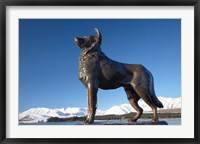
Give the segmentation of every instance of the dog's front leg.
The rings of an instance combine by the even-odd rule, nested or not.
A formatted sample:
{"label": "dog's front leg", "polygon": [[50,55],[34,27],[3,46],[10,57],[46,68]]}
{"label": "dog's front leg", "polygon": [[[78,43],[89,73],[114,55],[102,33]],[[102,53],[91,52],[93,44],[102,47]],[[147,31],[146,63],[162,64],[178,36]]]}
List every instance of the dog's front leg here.
{"label": "dog's front leg", "polygon": [[94,122],[95,115],[97,103],[97,93],[98,89],[97,85],[93,84],[95,83],[90,82],[89,84],[88,82],[87,89],[88,105],[88,113],[87,117],[85,121],[85,124],[89,124]]}

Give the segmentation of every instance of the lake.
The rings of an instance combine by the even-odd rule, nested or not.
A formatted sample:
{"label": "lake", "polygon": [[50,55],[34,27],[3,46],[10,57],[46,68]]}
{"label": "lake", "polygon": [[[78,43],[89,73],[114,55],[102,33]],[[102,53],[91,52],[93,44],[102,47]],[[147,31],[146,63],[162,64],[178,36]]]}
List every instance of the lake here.
{"label": "lake", "polygon": [[[39,123],[19,124],[22,125],[82,125],[82,122],[80,121],[76,121],[72,122],[47,122]],[[93,125],[111,124],[111,126],[114,122],[115,124],[117,123],[121,124],[129,122],[126,120],[95,120],[94,124]],[[160,121],[165,121],[169,124],[167,125],[181,125],[181,118],[166,118],[164,119],[160,119]],[[148,121],[152,121],[149,119],[142,119],[138,120],[138,122]]]}

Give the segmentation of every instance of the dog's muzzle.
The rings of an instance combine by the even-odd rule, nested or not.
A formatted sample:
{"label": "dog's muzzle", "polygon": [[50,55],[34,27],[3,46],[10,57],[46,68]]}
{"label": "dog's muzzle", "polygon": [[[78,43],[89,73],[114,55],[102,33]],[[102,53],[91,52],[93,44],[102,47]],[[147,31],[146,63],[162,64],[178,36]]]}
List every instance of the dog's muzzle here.
{"label": "dog's muzzle", "polygon": [[84,43],[84,39],[77,37],[75,37],[75,43],[79,45],[82,45]]}

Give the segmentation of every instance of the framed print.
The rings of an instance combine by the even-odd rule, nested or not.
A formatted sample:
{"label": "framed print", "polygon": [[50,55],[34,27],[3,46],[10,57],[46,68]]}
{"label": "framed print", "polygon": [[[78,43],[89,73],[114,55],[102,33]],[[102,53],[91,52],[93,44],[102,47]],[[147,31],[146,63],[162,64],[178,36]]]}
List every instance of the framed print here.
{"label": "framed print", "polygon": [[0,66],[1,72],[0,98],[1,103],[0,112],[0,137],[1,143],[111,143],[199,143],[199,92],[198,87],[199,81],[198,74],[199,68],[198,64],[199,58],[199,1],[148,1],[126,0],[122,2],[117,0],[111,1],[55,1],[51,0],[31,1],[8,0],[0,2],[1,10],[1,62]]}

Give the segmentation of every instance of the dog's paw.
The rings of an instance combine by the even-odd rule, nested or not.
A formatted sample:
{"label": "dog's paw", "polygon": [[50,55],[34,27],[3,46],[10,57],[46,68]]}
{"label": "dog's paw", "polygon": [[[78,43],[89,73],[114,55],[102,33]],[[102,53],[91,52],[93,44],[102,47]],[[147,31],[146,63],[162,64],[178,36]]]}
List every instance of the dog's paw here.
{"label": "dog's paw", "polygon": [[94,123],[94,120],[92,120],[86,119],[83,123],[84,125],[85,123],[85,125]]}
{"label": "dog's paw", "polygon": [[138,119],[136,118],[132,118],[128,119],[128,122],[137,122]]}
{"label": "dog's paw", "polygon": [[151,122],[159,122],[159,120],[157,119],[152,119]]}

